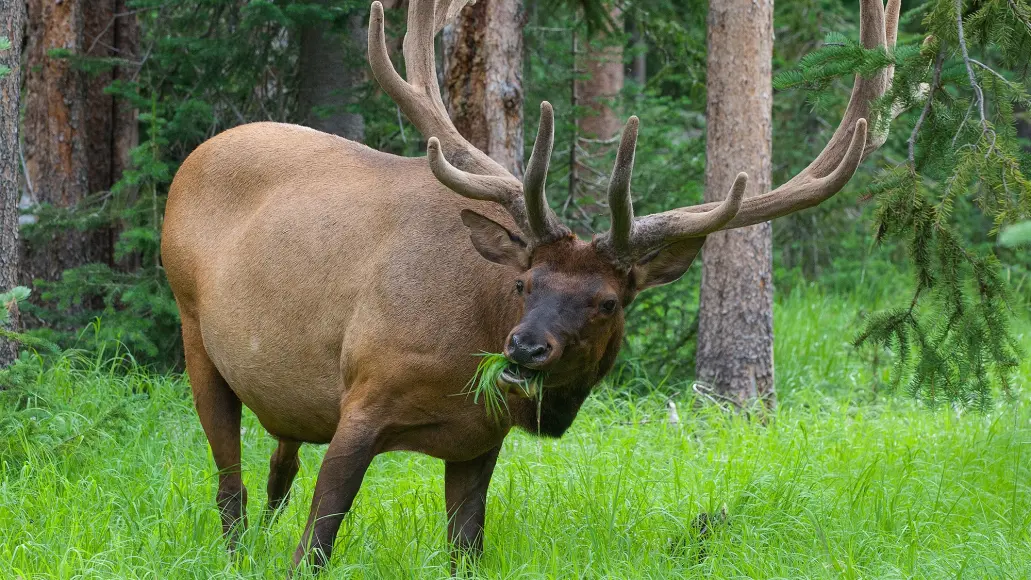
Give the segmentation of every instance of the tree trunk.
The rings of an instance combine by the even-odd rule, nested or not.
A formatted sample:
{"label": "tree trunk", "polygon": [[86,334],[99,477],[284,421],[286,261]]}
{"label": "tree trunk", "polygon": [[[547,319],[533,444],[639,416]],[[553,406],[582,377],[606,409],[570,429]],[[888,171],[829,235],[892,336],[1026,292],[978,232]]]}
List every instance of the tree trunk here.
{"label": "tree trunk", "polygon": [[[622,127],[622,123],[615,105],[624,86],[623,40],[619,34],[603,34],[587,43],[586,49],[581,52],[582,58],[577,67],[585,75],[578,82],[577,92],[579,104],[589,108],[589,112],[578,120],[581,136],[591,140],[608,140],[618,135]],[[618,27],[622,22],[622,14],[620,8],[613,8],[610,15]]]}
{"label": "tree trunk", "polygon": [[[19,252],[18,240],[19,216],[18,204],[20,195],[19,144],[20,89],[21,85],[21,51],[24,27],[24,0],[0,0],[0,37],[10,41],[12,48],[0,52],[0,66],[9,69],[7,73],[0,76],[0,293],[17,286]],[[0,337],[0,367],[10,364],[17,355],[17,346],[13,343]],[[11,318],[8,323],[8,329],[17,329],[17,307],[10,309]],[[7,306],[0,303],[0,309]]]}
{"label": "tree trunk", "polygon": [[[306,26],[302,29],[299,65],[300,75],[300,110],[302,114],[302,123],[312,128],[359,142],[364,139],[364,120],[361,114],[347,111],[358,99],[358,93],[367,79],[365,66],[367,50],[367,18],[361,13],[349,14],[341,24],[322,23]],[[328,4],[328,0],[321,0],[323,5]]]}
{"label": "tree trunk", "polygon": [[[90,194],[109,191],[128,164],[129,151],[138,141],[136,112],[103,90],[116,78],[129,79],[134,73],[134,60],[138,41],[138,27],[124,0],[67,0],[60,2],[29,0],[24,141],[28,176],[33,186],[33,202],[65,209],[74,208]],[[60,231],[52,231],[46,240],[23,244],[21,275],[23,283],[30,284],[34,279],[57,280],[64,270],[92,262],[113,263],[114,230],[106,228],[99,231],[81,232],[63,226]],[[81,57],[126,59],[127,63],[93,75],[75,69],[69,59],[56,55],[52,51],[64,51]]]}
{"label": "tree trunk", "polygon": [[[565,216],[579,233],[590,236],[595,224],[585,223],[604,213],[601,206],[576,201],[587,195],[594,199],[604,199],[610,167],[610,154],[616,150],[615,139],[621,131],[623,123],[616,105],[624,86],[625,74],[623,59],[624,53],[623,39],[620,34],[602,33],[595,38],[581,41],[574,39],[574,57],[576,77],[573,88],[574,104],[577,116],[571,155],[570,201],[577,204],[578,212],[568,212]],[[610,15],[618,27],[623,22],[620,8],[613,8]]]}
{"label": "tree trunk", "polygon": [[[710,0],[708,20],[707,133],[705,201],[723,200],[738,171],[746,171],[750,177],[748,196],[769,191],[771,179],[772,103],[771,69],[773,36],[772,22],[773,0]],[[772,229],[768,223],[710,235],[704,248],[697,356],[698,379],[741,406],[759,398],[771,408],[775,403],[773,349]]]}
{"label": "tree trunk", "polygon": [[457,19],[443,29],[444,61],[444,95],[450,115],[458,131],[472,144],[520,178],[523,171],[523,88],[522,84],[523,28],[523,14],[520,0],[480,0],[464,8]]}

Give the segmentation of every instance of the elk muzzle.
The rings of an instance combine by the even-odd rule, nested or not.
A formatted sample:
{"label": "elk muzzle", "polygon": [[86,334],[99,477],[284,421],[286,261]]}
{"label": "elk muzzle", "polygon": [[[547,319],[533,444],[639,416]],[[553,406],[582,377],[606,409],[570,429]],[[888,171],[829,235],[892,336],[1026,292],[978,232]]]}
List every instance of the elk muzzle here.
{"label": "elk muzzle", "polygon": [[562,346],[551,333],[519,325],[508,336],[504,349],[504,355],[511,361],[523,367],[534,370],[539,370],[546,367],[561,356]]}

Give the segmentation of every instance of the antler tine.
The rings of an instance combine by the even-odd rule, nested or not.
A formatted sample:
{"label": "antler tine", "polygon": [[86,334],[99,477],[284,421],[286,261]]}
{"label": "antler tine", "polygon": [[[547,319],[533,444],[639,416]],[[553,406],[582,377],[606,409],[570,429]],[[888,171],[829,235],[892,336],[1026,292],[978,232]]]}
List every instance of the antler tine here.
{"label": "antler tine", "polygon": [[[508,172],[491,158],[464,139],[452,123],[444,106],[437,83],[434,50],[434,37],[437,30],[436,5],[435,0],[410,0],[408,14],[408,30],[402,43],[408,81],[403,80],[392,64],[386,45],[382,4],[378,0],[372,3],[369,28],[369,60],[374,76],[379,84],[425,137],[439,137],[444,153],[464,170],[486,175],[509,176]],[[453,0],[444,7],[450,12],[459,5],[464,5],[465,0]]]}
{"label": "antler tine", "polygon": [[447,20],[471,0],[410,0],[408,16],[408,31],[405,36],[403,49],[408,81],[403,80],[393,66],[386,48],[383,6],[378,0],[372,4],[369,28],[369,60],[375,77],[380,85],[428,140],[428,154],[430,169],[441,183],[459,194],[473,199],[490,201],[502,204],[533,244],[545,243],[569,234],[569,230],[560,223],[548,206],[544,194],[544,185],[554,141],[554,121],[550,104],[543,103],[540,129],[527,172],[525,186],[495,161],[464,139],[451,121],[443,104],[436,78],[434,51],[434,36]]}
{"label": "antler tine", "polygon": [[738,211],[747,183],[747,174],[740,173],[725,200],[706,213],[685,213],[674,210],[634,219],[630,186],[639,129],[639,119],[635,116],[629,119],[624,129],[608,189],[610,211],[612,224],[609,231],[597,237],[595,241],[596,246],[605,251],[619,264],[627,266],[657,247],[688,238],[702,237],[723,227]]}
{"label": "antler tine", "polygon": [[442,153],[440,140],[436,137],[430,137],[427,146],[428,160],[432,172],[439,181],[453,191],[468,198],[498,203],[511,210],[514,202],[521,207],[517,213],[522,219],[513,214],[522,225],[526,223],[525,212],[522,201],[522,184],[514,177],[478,175],[460,170],[450,163]]}
{"label": "antler tine", "polygon": [[[736,216],[724,225],[722,230],[748,226],[777,218],[818,204],[839,192],[852,176],[864,158],[884,142],[890,117],[874,121],[876,129],[870,137],[868,121],[872,116],[872,103],[886,93],[890,86],[893,73],[891,66],[867,78],[857,75],[848,105],[841,122],[823,150],[806,168],[786,183],[768,193],[744,199]],[[893,48],[897,35],[900,0],[889,0],[885,7],[881,0],[861,0],[861,40],[865,48]],[[672,211],[688,214],[712,211],[718,203],[705,203]]]}
{"label": "antler tine", "polygon": [[539,243],[545,243],[569,234],[568,228],[561,224],[548,204],[546,197],[546,181],[554,144],[554,112],[550,103],[544,100],[540,107],[540,121],[531,156],[527,164],[523,179],[523,193],[529,227]]}
{"label": "antler tine", "polygon": [[528,242],[532,245],[540,244],[545,238],[540,235],[527,214],[527,209],[523,195],[523,184],[513,177],[479,175],[459,170],[450,163],[442,153],[439,138],[431,137],[428,142],[427,149],[430,168],[437,180],[456,193],[472,199],[494,202],[505,208],[519,226],[529,238]]}
{"label": "antler tine", "polygon": [[608,188],[608,196],[611,221],[610,237],[612,249],[618,257],[630,253],[632,235],[634,227],[634,215],[630,187],[635,159],[635,153],[639,127],[639,118],[632,115],[624,128]]}

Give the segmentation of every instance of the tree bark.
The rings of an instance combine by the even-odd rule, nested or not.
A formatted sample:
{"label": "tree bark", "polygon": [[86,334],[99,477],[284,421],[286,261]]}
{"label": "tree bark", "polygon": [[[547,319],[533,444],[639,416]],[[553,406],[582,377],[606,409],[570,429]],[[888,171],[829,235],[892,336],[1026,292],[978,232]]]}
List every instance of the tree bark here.
{"label": "tree bark", "polygon": [[[89,194],[108,191],[128,165],[130,149],[138,142],[136,112],[103,90],[116,78],[129,78],[134,72],[134,60],[138,41],[138,27],[124,0],[67,0],[60,2],[29,0],[25,115],[23,128],[28,178],[33,184],[34,202],[64,209],[73,208],[84,201]],[[20,279],[28,285],[35,279],[57,280],[64,270],[92,262],[113,263],[114,229],[85,232],[63,227],[42,243],[24,243]],[[77,56],[126,59],[125,64],[91,75],[74,67],[69,59],[56,55],[52,51],[66,51]]]}
{"label": "tree bark", "polygon": [[[576,67],[584,73],[584,78],[578,79],[577,95],[580,104],[591,110],[580,118],[579,125],[581,136],[594,140],[608,140],[619,134],[622,124],[616,105],[625,81],[625,75],[623,59],[624,49],[622,38],[617,33],[603,34],[591,40],[582,54],[581,63]],[[622,11],[618,8],[613,8],[609,15],[618,27],[622,22]]]}
{"label": "tree bark", "polygon": [[522,68],[524,19],[520,0],[481,0],[464,8],[457,19],[443,29],[444,61],[444,96],[451,117],[458,131],[471,143],[518,177],[523,174],[523,89]]}
{"label": "tree bark", "polygon": [[[570,161],[571,168],[569,186],[570,205],[575,204],[579,211],[564,215],[579,234],[589,236],[594,229],[593,219],[604,212],[602,206],[593,203],[587,204],[578,199],[587,196],[594,199],[604,199],[610,167],[610,155],[616,148],[615,138],[619,135],[623,124],[617,105],[625,80],[623,38],[614,32],[604,32],[591,39],[574,39],[575,79],[573,85],[573,106],[577,116],[574,130]],[[622,25],[622,11],[614,7],[609,14],[618,27]]]}
{"label": "tree bark", "polygon": [[[0,0],[0,37],[10,40],[11,48],[0,52],[0,65],[10,70],[0,78],[0,292],[5,292],[17,285],[19,254],[18,244],[20,181],[19,129],[21,74],[21,52],[24,28],[24,0]],[[17,357],[17,345],[0,337],[0,368],[9,364]],[[17,307],[10,309],[9,329],[17,329]],[[7,306],[0,304],[0,309]]]}
{"label": "tree bark", "polygon": [[[361,114],[347,111],[358,99],[358,92],[367,80],[365,66],[367,50],[367,19],[362,13],[356,13],[347,16],[342,24],[319,23],[302,28],[299,65],[300,73],[300,109],[302,113],[302,123],[312,128],[359,142],[364,139],[364,120]],[[322,0],[322,5],[327,5],[329,0]]]}
{"label": "tree bark", "polygon": [[[707,133],[705,201],[723,200],[739,170],[750,174],[748,196],[768,191],[771,182],[773,1],[769,0],[710,0],[708,21]],[[697,373],[699,380],[712,386],[720,394],[742,406],[760,398],[769,408],[775,404],[773,346],[772,229],[768,223],[710,235],[704,248],[697,356]]]}

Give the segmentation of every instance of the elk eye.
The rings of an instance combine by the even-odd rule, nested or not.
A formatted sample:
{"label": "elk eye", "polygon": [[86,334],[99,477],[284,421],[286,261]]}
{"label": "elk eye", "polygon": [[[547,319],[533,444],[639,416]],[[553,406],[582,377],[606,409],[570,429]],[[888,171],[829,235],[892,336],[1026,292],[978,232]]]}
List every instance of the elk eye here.
{"label": "elk eye", "polygon": [[524,288],[524,282],[521,280],[517,280],[515,284],[515,288],[518,294],[523,294]]}
{"label": "elk eye", "polygon": [[617,304],[615,299],[610,299],[603,302],[600,307],[603,313],[610,314],[614,312]]}

